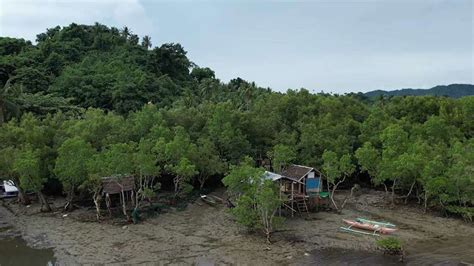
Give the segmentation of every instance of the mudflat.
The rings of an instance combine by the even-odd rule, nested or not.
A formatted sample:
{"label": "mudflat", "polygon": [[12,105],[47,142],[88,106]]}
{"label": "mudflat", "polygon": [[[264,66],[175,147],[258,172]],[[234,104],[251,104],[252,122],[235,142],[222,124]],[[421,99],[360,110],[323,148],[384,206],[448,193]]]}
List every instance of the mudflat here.
{"label": "mudflat", "polygon": [[64,217],[62,212],[48,213],[39,213],[39,206],[33,205],[28,208],[12,203],[6,203],[0,209],[0,222],[14,227],[30,246],[41,248],[52,248],[57,261],[62,264],[112,264],[135,264],[139,263],[152,264],[242,264],[253,265],[300,264],[312,263],[316,250],[345,250],[371,252],[372,255],[377,253],[376,238],[372,236],[354,235],[338,231],[343,218],[365,217],[371,219],[385,220],[396,224],[400,230],[395,234],[405,243],[408,264],[445,262],[456,263],[474,263],[474,226],[459,219],[447,218],[428,213],[424,214],[421,209],[413,205],[398,205],[392,209],[385,204],[383,192],[368,190],[353,198],[341,214],[326,212],[311,213],[302,217],[288,218],[283,228],[274,234],[272,244],[267,244],[264,237],[257,234],[249,234],[236,224],[224,206],[212,207],[197,200],[182,211],[172,210],[156,217],[147,219],[139,224],[119,225],[108,223],[85,222],[83,218],[86,213],[94,216],[93,210],[77,210]]}

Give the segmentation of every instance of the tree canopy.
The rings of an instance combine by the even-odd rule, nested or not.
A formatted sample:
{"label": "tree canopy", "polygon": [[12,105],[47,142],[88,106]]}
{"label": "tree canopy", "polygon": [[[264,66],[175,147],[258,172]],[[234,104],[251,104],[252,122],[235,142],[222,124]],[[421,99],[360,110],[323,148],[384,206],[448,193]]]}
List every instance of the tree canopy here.
{"label": "tree canopy", "polygon": [[[451,98],[434,96],[404,96],[369,98],[356,94],[334,95],[323,93],[313,94],[305,89],[276,92],[240,78],[222,82],[212,69],[197,65],[190,60],[184,47],[178,43],[152,44],[148,35],[142,40],[128,28],[118,29],[100,24],[80,25],[74,23],[68,26],[51,28],[37,35],[37,44],[21,39],[0,37],[0,177],[15,180],[25,188],[41,191],[49,179],[59,178],[65,188],[73,186],[79,189],[94,188],[98,177],[132,175],[164,182],[171,176],[177,193],[205,185],[209,179],[225,181],[234,178],[232,170],[249,157],[253,159],[252,167],[271,162],[273,171],[279,171],[291,162],[311,166],[324,171],[335,187],[339,181],[354,182],[356,176],[366,176],[375,187],[392,187],[392,194],[421,198],[426,205],[461,214],[472,213],[473,195],[473,175],[474,97]],[[244,190],[246,183],[232,185],[230,181],[229,188]],[[252,176],[254,170],[242,166],[241,170]]]}

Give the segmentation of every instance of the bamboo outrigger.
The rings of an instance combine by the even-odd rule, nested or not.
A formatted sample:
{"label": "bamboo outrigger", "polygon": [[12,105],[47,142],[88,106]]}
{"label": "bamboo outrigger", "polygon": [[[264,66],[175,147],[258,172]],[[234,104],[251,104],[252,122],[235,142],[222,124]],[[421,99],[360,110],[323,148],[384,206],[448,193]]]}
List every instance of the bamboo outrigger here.
{"label": "bamboo outrigger", "polygon": [[347,227],[340,227],[339,229],[346,232],[350,232],[355,233],[368,235],[375,236],[379,236],[381,235],[376,232],[378,231],[374,231],[371,233],[372,232],[357,230],[351,229],[351,226]]}

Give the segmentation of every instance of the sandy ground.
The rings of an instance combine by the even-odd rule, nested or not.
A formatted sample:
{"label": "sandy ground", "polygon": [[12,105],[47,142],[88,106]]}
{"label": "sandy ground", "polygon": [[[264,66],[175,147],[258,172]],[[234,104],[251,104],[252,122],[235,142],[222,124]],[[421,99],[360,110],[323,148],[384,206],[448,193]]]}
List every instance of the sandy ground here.
{"label": "sandy ground", "polygon": [[[283,229],[273,236],[273,244],[268,245],[262,236],[248,234],[235,224],[224,206],[213,207],[198,201],[189,205],[185,211],[172,210],[155,218],[148,219],[139,224],[123,226],[106,223],[86,222],[80,221],[81,211],[76,211],[63,218],[63,213],[42,214],[38,212],[39,206],[33,205],[28,208],[14,204],[7,204],[8,210],[4,207],[0,207],[0,222],[10,224],[20,231],[23,238],[33,247],[53,248],[57,259],[62,264],[172,264],[181,265],[185,264],[210,265],[214,264],[271,265],[304,264],[306,255],[315,249],[336,248],[371,251],[376,250],[375,237],[349,234],[337,230],[342,225],[341,218],[363,217],[389,221],[396,224],[400,229],[396,235],[405,243],[408,257],[412,254],[432,256],[433,250],[441,256],[474,263],[474,227],[460,220],[434,216],[433,214],[424,214],[416,207],[402,206],[392,209],[383,204],[383,192],[367,191],[351,200],[342,214],[324,212],[312,213],[306,217],[288,218]],[[93,214],[93,210],[87,211]]]}

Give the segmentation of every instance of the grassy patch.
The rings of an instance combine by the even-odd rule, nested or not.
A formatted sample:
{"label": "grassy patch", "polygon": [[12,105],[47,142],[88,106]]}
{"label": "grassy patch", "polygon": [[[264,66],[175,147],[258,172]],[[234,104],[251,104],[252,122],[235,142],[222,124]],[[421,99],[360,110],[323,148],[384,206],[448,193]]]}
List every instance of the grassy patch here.
{"label": "grassy patch", "polygon": [[376,241],[378,247],[384,251],[384,253],[391,254],[400,254],[402,251],[402,241],[395,237],[385,237],[387,238],[382,238]]}

